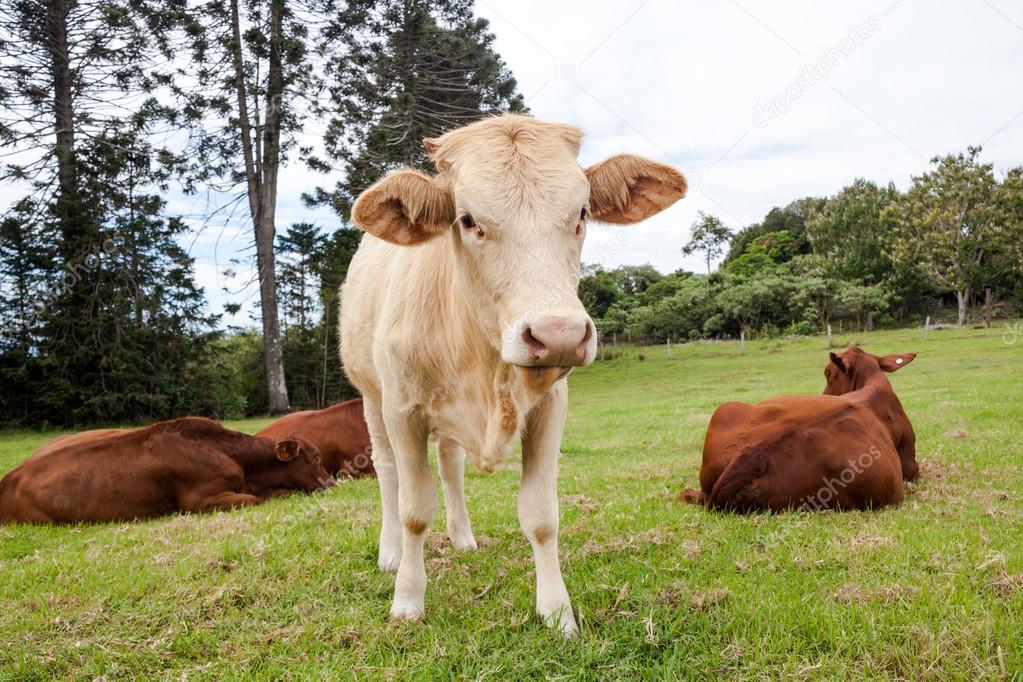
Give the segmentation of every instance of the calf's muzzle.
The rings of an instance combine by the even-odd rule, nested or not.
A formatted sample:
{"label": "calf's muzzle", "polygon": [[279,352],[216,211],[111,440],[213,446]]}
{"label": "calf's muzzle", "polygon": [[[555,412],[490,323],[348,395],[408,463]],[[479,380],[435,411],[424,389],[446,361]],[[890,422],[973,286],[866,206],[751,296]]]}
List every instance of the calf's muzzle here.
{"label": "calf's muzzle", "polygon": [[584,365],[592,360],[591,346],[595,343],[593,322],[586,316],[573,317],[543,316],[526,325],[522,331],[521,338],[527,360],[526,364],[530,366],[556,366],[567,367]]}

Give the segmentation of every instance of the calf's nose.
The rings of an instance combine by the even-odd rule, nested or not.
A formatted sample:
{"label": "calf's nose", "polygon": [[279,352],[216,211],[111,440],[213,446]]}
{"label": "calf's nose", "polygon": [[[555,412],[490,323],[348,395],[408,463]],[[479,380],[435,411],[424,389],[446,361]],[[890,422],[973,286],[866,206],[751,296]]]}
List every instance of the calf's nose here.
{"label": "calf's nose", "polygon": [[588,318],[579,320],[557,317],[544,317],[532,324],[526,326],[522,334],[522,339],[528,348],[532,360],[549,364],[567,366],[580,364],[585,361],[588,346],[594,332],[592,323]]}

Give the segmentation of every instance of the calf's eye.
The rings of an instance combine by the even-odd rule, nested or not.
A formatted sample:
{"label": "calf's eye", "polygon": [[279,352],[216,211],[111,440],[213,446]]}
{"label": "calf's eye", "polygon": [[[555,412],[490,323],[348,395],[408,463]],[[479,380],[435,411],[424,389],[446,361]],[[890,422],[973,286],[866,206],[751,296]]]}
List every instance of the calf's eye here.
{"label": "calf's eye", "polygon": [[580,217],[580,221],[585,221],[587,217],[587,211],[585,207],[581,209]]}
{"label": "calf's eye", "polygon": [[486,236],[483,228],[479,226],[470,214],[463,214],[458,220],[465,231],[475,230],[475,235],[478,239],[482,239]]}

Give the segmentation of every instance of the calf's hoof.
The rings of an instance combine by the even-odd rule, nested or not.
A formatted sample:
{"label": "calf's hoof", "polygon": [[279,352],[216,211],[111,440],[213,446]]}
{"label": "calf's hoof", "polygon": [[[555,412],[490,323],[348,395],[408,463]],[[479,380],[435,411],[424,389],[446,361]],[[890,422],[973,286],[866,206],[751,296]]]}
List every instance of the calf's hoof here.
{"label": "calf's hoof", "polygon": [[388,573],[396,573],[400,564],[401,556],[401,552],[386,551],[381,548],[378,558],[378,567],[381,572]]}
{"label": "calf's hoof", "polygon": [[470,551],[478,549],[478,545],[471,532],[449,532],[448,535],[450,540],[455,548],[460,551]]}
{"label": "calf's hoof", "polygon": [[567,639],[572,639],[578,635],[579,631],[577,626],[570,606],[565,606],[557,609],[547,614],[539,613],[540,616],[546,626],[561,633]]}
{"label": "calf's hoof", "polygon": [[397,601],[392,604],[390,612],[390,618],[392,622],[411,621],[420,621],[424,619],[425,615],[424,606],[417,604]]}

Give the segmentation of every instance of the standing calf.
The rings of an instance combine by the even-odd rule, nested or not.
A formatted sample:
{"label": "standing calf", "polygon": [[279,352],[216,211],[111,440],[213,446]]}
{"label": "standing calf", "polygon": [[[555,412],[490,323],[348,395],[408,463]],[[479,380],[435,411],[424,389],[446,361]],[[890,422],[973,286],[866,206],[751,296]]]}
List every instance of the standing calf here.
{"label": "standing calf", "polygon": [[[569,635],[577,631],[558,556],[557,467],[568,398],[565,378],[572,367],[592,363],[596,347],[596,330],[577,294],[581,250],[589,219],[618,224],[636,223],[675,203],[687,191],[684,176],[668,166],[634,156],[616,156],[583,170],[576,162],[582,132],[574,127],[510,115],[485,119],[424,143],[440,174],[432,177],[412,169],[393,172],[363,192],[353,207],[353,221],[366,232],[343,285],[340,322],[342,362],[352,382],[363,395],[383,507],[378,564],[382,570],[398,570],[390,616],[398,620],[423,618],[426,581],[423,547],[438,501],[427,458],[427,438],[436,435],[445,491],[461,491],[465,450],[472,452],[478,467],[490,472],[510,454],[516,436],[522,442],[522,482],[518,503],[520,526],[531,544],[536,568],[536,608],[543,621]],[[462,514],[449,515],[449,535],[471,541],[466,528],[450,527]]]}
{"label": "standing calf", "polygon": [[903,501],[903,480],[914,480],[919,472],[915,457],[915,436],[908,418],[886,375],[907,365],[916,354],[873,356],[854,346],[839,356],[832,353],[825,369],[826,382],[825,396],[778,396],[753,405],[729,401],[717,409],[707,430],[700,473],[701,490],[686,489],[682,498],[717,509],[754,510],[875,508]]}

